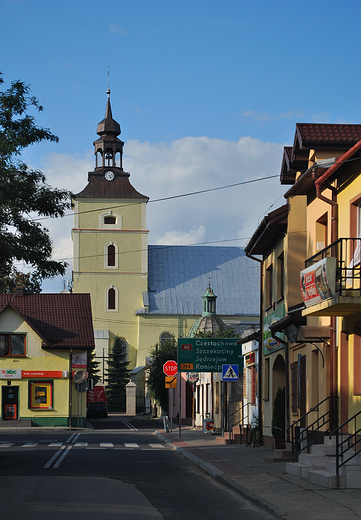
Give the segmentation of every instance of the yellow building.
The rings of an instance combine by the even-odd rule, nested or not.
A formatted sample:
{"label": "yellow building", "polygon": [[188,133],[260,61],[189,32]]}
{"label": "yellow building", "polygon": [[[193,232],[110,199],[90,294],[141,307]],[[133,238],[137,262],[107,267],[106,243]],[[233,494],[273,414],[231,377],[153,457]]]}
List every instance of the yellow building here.
{"label": "yellow building", "polygon": [[[241,332],[257,322],[259,313],[258,266],[245,256],[243,249],[236,247],[180,246],[148,245],[148,232],[146,222],[146,212],[148,197],[139,193],[129,181],[130,174],[123,170],[123,143],[119,138],[120,126],[112,117],[109,90],[105,118],[99,124],[97,130],[99,137],[94,143],[95,169],[88,174],[88,184],[82,191],[74,196],[74,228],[72,232],[74,257],[73,272],[73,289],[75,293],[90,292],[91,296],[97,359],[106,359],[116,336],[122,339],[127,350],[133,380],[142,386],[143,370],[147,363],[150,347],[173,335],[177,338],[186,336],[195,320],[202,315],[202,306],[199,297],[210,282],[218,296],[218,313],[226,325],[231,325]],[[142,403],[138,392],[138,411],[143,410],[147,403]]]}
{"label": "yellow building", "polygon": [[[81,368],[86,376],[86,351],[94,349],[94,343],[90,299],[87,294],[42,294],[24,295],[20,289],[14,294],[0,294],[0,355],[1,419],[8,421],[19,421],[30,426],[85,426],[86,404],[85,392],[78,392],[78,387],[72,377],[74,371]],[[84,359],[81,363],[77,359]]]}

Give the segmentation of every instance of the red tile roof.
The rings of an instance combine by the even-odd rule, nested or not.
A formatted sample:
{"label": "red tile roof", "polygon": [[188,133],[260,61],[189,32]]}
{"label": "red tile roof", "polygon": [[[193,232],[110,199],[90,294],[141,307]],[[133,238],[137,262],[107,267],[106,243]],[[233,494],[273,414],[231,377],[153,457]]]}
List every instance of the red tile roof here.
{"label": "red tile roof", "polygon": [[43,340],[43,347],[48,348],[71,349],[69,348],[88,349],[94,349],[94,336],[92,318],[90,294],[37,294],[20,296],[12,294],[0,294],[0,315],[6,308],[10,307],[20,314],[25,321],[34,329]]}
{"label": "red tile roof", "polygon": [[315,144],[319,145],[324,144],[329,144],[352,145],[361,139],[361,124],[327,124],[305,123],[298,123],[296,126],[296,133],[301,141],[302,146],[311,146]]}

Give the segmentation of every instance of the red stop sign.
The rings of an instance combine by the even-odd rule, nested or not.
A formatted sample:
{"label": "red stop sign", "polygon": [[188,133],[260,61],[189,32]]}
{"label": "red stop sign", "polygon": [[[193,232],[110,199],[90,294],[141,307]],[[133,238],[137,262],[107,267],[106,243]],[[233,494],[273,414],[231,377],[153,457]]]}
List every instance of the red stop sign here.
{"label": "red stop sign", "polygon": [[177,374],[177,364],[175,361],[171,360],[170,360],[163,364],[163,372],[168,376],[173,376]]}

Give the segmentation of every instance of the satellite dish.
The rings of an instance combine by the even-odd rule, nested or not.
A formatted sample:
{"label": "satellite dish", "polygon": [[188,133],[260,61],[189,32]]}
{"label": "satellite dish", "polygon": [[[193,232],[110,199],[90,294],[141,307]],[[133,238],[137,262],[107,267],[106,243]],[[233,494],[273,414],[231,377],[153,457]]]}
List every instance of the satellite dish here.
{"label": "satellite dish", "polygon": [[82,383],[85,380],[86,376],[86,372],[83,370],[79,369],[74,373],[73,378],[74,382],[78,384],[78,383]]}

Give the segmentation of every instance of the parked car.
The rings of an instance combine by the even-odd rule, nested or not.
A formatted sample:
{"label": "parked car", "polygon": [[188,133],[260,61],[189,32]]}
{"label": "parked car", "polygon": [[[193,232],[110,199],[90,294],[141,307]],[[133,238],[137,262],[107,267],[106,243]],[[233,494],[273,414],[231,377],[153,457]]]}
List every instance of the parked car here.
{"label": "parked car", "polygon": [[108,415],[108,412],[106,404],[102,401],[98,401],[100,402],[91,402],[88,404],[87,411],[87,416],[88,418],[95,417],[105,417],[105,419]]}

